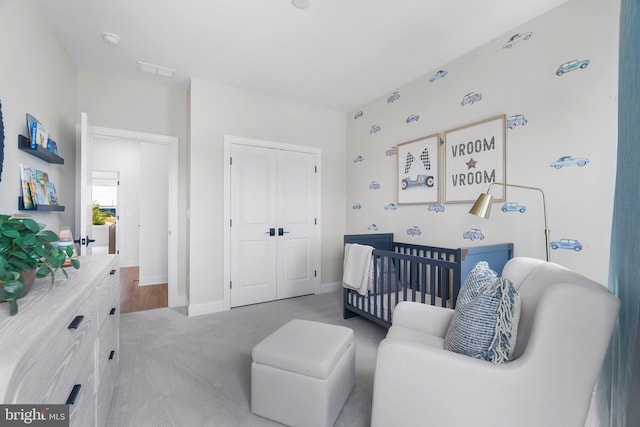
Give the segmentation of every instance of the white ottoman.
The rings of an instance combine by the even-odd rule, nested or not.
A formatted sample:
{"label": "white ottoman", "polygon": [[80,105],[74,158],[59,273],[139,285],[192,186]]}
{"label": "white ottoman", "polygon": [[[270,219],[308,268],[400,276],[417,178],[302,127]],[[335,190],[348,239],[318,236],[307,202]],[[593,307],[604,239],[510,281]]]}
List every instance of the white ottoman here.
{"label": "white ottoman", "polygon": [[252,351],[251,384],[251,413],[291,426],[333,426],[355,383],[355,345],[353,339],[353,330],[345,327],[297,319],[287,323],[254,347]]}

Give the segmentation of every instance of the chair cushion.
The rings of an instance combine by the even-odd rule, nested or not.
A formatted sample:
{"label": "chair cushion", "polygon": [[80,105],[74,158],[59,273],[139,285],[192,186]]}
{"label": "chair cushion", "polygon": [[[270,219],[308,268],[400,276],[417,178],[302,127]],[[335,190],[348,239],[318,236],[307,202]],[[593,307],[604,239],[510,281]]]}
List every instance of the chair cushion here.
{"label": "chair cushion", "polygon": [[252,361],[258,363],[300,374],[321,379],[328,378],[348,348],[353,344],[354,336],[353,330],[346,327],[318,322],[298,319],[294,319],[285,324],[254,347],[252,351]]}
{"label": "chair cushion", "polygon": [[493,362],[495,364],[504,363],[511,359],[515,346],[520,310],[520,299],[518,293],[509,280],[497,277],[496,273],[491,270],[486,262],[479,262],[471,271],[460,291],[452,320],[445,336],[444,348],[448,350]]}

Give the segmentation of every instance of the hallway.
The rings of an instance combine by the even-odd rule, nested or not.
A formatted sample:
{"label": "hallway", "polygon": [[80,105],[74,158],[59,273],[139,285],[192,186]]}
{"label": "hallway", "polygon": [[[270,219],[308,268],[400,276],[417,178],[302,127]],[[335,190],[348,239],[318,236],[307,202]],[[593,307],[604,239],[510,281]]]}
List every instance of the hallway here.
{"label": "hallway", "polygon": [[120,269],[121,291],[120,301],[121,307],[121,313],[128,313],[166,307],[168,306],[168,285],[164,284],[140,286],[138,285],[139,271],[139,267],[128,267]]}

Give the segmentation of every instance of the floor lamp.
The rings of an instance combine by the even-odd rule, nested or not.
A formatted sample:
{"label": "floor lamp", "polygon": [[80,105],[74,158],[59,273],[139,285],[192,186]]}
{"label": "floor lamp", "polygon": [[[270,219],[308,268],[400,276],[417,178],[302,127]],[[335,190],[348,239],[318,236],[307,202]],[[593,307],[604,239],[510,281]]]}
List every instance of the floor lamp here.
{"label": "floor lamp", "polygon": [[493,185],[500,185],[506,187],[514,187],[519,188],[539,191],[542,196],[544,219],[544,225],[546,257],[546,261],[549,261],[549,230],[548,226],[546,205],[544,192],[539,188],[513,184],[509,184],[496,182],[490,184],[486,193],[481,193],[471,209],[468,213],[487,219],[489,219],[493,198],[490,194],[490,190]]}

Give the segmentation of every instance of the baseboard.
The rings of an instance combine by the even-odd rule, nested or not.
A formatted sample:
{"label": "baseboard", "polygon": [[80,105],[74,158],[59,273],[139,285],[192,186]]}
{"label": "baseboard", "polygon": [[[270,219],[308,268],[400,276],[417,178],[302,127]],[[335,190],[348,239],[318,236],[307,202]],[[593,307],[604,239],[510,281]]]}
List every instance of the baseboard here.
{"label": "baseboard", "polygon": [[166,275],[158,275],[154,276],[140,276],[138,285],[141,286],[153,285],[160,284],[167,284],[168,282],[168,276]]}
{"label": "baseboard", "polygon": [[321,294],[326,293],[335,292],[341,289],[342,287],[342,282],[331,282],[327,283],[322,283],[316,290],[316,294]]}
{"label": "baseboard", "polygon": [[196,316],[215,313],[229,310],[224,301],[220,300],[206,303],[194,304],[189,304],[187,308],[188,316]]}

